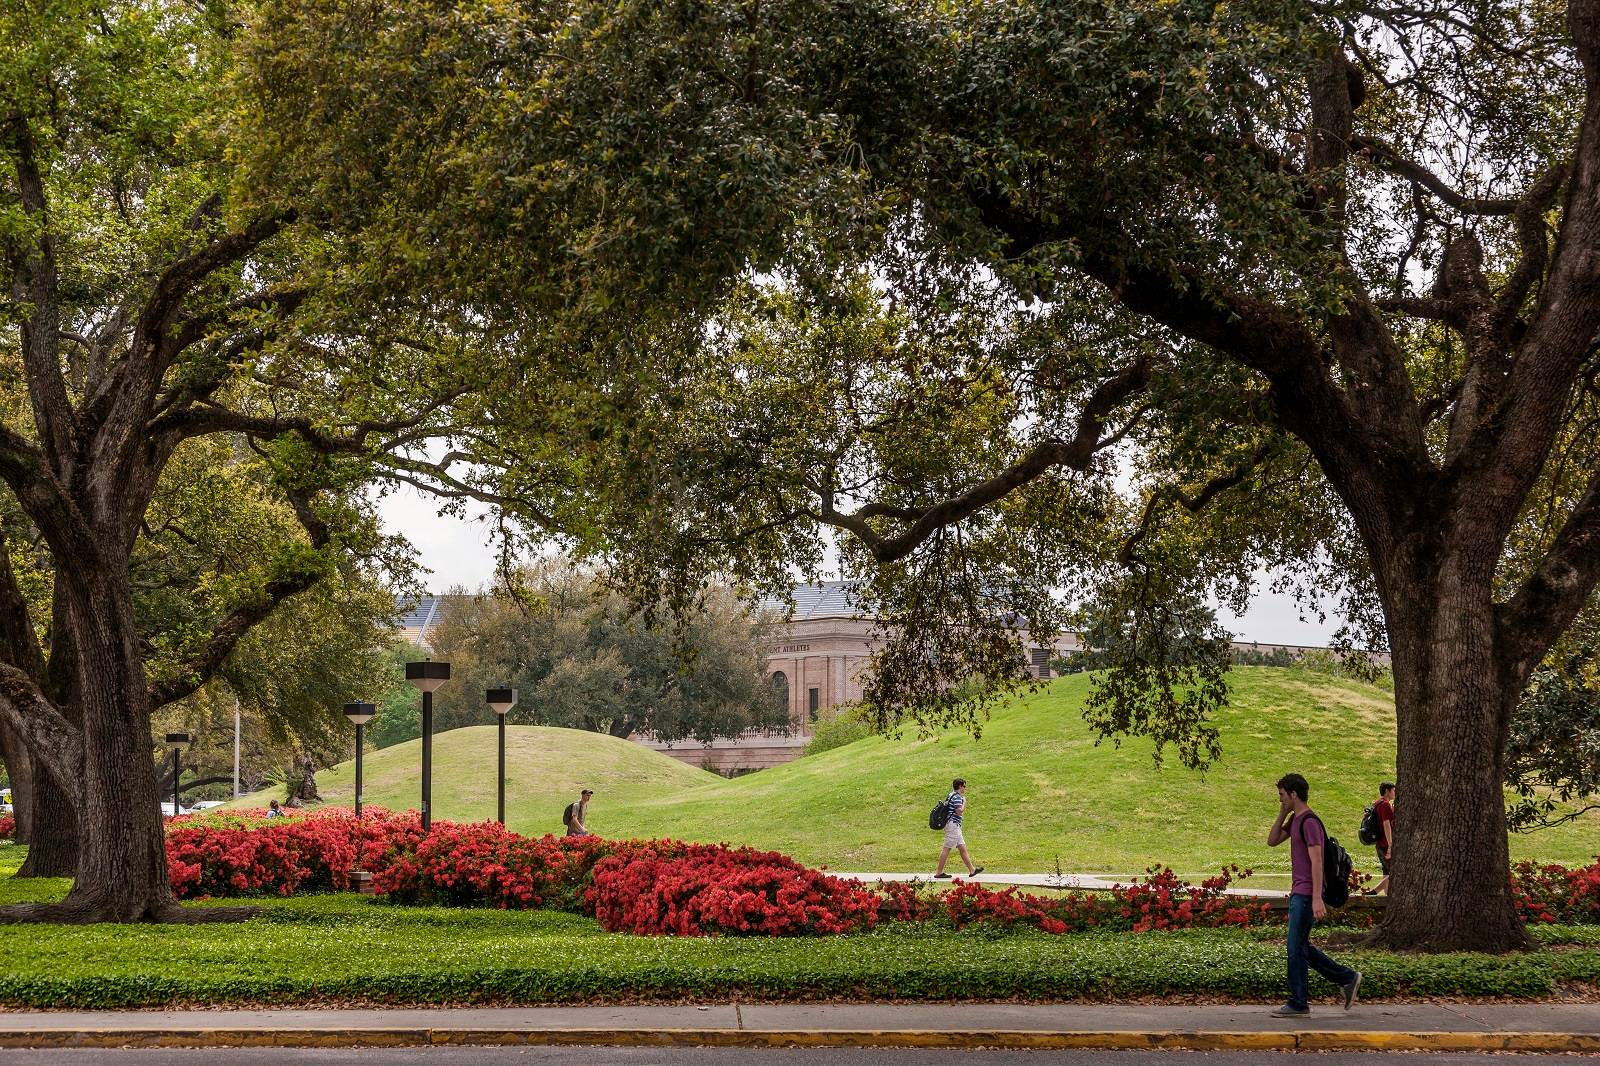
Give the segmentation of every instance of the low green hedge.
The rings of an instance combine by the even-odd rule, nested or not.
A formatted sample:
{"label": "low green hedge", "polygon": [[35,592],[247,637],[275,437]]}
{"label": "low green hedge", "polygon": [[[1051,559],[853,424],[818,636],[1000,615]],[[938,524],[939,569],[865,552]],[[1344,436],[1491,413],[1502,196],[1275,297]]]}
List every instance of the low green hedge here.
{"label": "low green hedge", "polygon": [[[402,906],[344,893],[266,901],[261,916],[246,923],[190,926],[0,926],[0,1006],[115,1008],[181,1004],[272,1004],[349,999],[394,1003],[553,1003],[608,999],[748,998],[753,999],[955,999],[1124,1000],[1197,995],[1267,1002],[1283,995],[1282,930],[1193,930],[1139,934],[1052,935],[897,924],[871,933],[825,938],[654,938],[606,934],[590,919],[554,912]],[[1541,1000],[1575,984],[1600,985],[1600,927],[1543,926],[1533,931],[1537,940],[1560,949],[1503,958],[1473,955],[1405,956],[1356,951],[1338,953],[1365,972],[1364,999],[1447,996]],[[0,848],[0,901],[60,898],[66,883],[4,878],[21,850]],[[1314,995],[1329,1001],[1333,989],[1313,978]]]}
{"label": "low green hedge", "polygon": [[[1282,945],[1230,930],[1052,936],[1027,931],[985,936],[928,927],[898,926],[855,936],[781,939],[645,938],[603,933],[590,919],[565,914],[396,906],[354,896],[321,896],[276,901],[256,920],[235,925],[185,926],[0,927],[0,957],[6,960],[0,1003],[21,1007],[130,1007],[185,1003],[277,1003],[348,998],[393,1003],[550,1003],[619,998],[946,999],[1126,1000],[1182,994],[1271,1002],[1283,994]],[[1564,984],[1600,982],[1600,948],[1581,947],[1506,958],[1466,955],[1425,957],[1349,952],[1341,956],[1364,970],[1363,996],[1373,999],[1445,995],[1531,999],[1548,997]]]}

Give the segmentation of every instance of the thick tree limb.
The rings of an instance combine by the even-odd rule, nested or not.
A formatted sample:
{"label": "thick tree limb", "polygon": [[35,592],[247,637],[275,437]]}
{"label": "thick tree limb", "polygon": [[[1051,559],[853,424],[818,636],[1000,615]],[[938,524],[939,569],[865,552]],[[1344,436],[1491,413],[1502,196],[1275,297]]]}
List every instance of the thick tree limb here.
{"label": "thick tree limb", "polygon": [[1379,169],[1406,179],[1429,192],[1458,212],[1475,216],[1501,216],[1514,214],[1523,200],[1512,198],[1485,198],[1471,197],[1457,191],[1427,168],[1407,158],[1397,149],[1377,138],[1365,135],[1353,135],[1350,140],[1350,147],[1358,154],[1370,159]]}
{"label": "thick tree limb", "polygon": [[[213,627],[210,639],[202,649],[181,666],[173,677],[150,688],[151,708],[157,709],[193,693],[211,679],[240,640],[256,625],[268,617],[285,600],[311,588],[326,575],[325,568],[311,563],[304,563],[287,569],[271,580],[248,602],[240,605]],[[306,531],[312,548],[319,551],[331,541],[331,531],[312,508],[309,493],[291,491],[289,497],[297,517]]]}
{"label": "thick tree limb", "polygon": [[1224,493],[1246,481],[1276,447],[1273,441],[1263,443],[1235,467],[1211,479],[1192,495],[1185,492],[1181,486],[1169,485],[1152,492],[1146,503],[1138,525],[1125,541],[1118,552],[1118,560],[1125,567],[1132,563],[1135,549],[1148,534],[1157,511],[1167,503],[1176,503],[1192,514],[1198,514]]}
{"label": "thick tree limb", "polygon": [[59,356],[61,328],[57,272],[48,199],[32,132],[21,115],[12,117],[10,132],[21,204],[36,230],[31,249],[18,253],[16,299],[30,308],[21,325],[24,365],[33,415],[40,440],[46,442],[48,457],[58,476],[69,477],[71,466],[77,456],[80,431],[67,390]]}
{"label": "thick tree limb", "polygon": [[1034,446],[1027,454],[993,477],[955,496],[915,512],[915,517],[903,531],[887,536],[879,534],[865,515],[884,515],[882,506],[869,504],[859,512],[838,511],[832,491],[824,490],[812,518],[848,532],[862,542],[880,563],[892,562],[904,557],[938,530],[966,518],[1058,466],[1083,470],[1102,447],[1101,431],[1112,412],[1127,399],[1147,388],[1152,370],[1150,359],[1142,357],[1102,383],[1085,404],[1072,440],[1049,439]]}
{"label": "thick tree limb", "polygon": [[1600,582],[1600,473],[1595,474],[1538,568],[1524,582],[1513,598],[1498,608],[1496,614],[1505,671],[1519,686],[1531,673],[1551,645],[1577,615]]}
{"label": "thick tree limb", "polygon": [[0,713],[13,733],[22,739],[32,757],[45,765],[61,788],[75,791],[82,779],[82,735],[47,697],[34,679],[12,663],[0,662]]}
{"label": "thick tree limb", "polygon": [[28,607],[12,568],[5,538],[0,537],[0,659],[12,664],[40,683],[44,681],[46,664],[28,611]]}

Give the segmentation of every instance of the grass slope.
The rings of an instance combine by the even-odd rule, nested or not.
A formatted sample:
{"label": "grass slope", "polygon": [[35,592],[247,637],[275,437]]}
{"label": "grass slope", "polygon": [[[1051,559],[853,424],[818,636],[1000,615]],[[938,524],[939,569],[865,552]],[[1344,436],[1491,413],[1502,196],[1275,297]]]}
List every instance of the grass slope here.
{"label": "grass slope", "polygon": [[[1312,782],[1312,802],[1363,868],[1376,864],[1356,840],[1356,826],[1380,779],[1393,776],[1393,717],[1391,697],[1381,688],[1293,669],[1245,667],[1231,672],[1232,703],[1219,717],[1224,757],[1203,776],[1174,764],[1155,767],[1148,740],[1096,745],[1080,714],[1089,679],[1080,675],[1057,680],[1044,691],[998,709],[978,740],[954,730],[929,738],[869,739],[729,782],[632,744],[578,731],[513,727],[507,821],[520,832],[556,831],[561,809],[583,784],[596,789],[590,827],[607,836],[663,836],[754,844],[845,871],[930,870],[940,838],[926,827],[926,815],[955,775],[968,778],[971,807],[965,828],[975,859],[992,871],[1047,872],[1058,864],[1066,871],[1128,874],[1164,862],[1187,874],[1205,874],[1234,861],[1260,870],[1267,885],[1287,873],[1288,849],[1268,849],[1263,841],[1277,807],[1273,781],[1293,769]],[[464,820],[494,817],[494,730],[484,727],[450,731],[435,738],[435,811],[438,818]],[[368,755],[366,798],[398,809],[417,805],[418,743]],[[1600,846],[1600,816],[1591,814],[1570,826],[1512,839],[1513,855],[1571,864],[1590,861]],[[353,771],[348,763],[317,778],[329,801],[349,803]]]}

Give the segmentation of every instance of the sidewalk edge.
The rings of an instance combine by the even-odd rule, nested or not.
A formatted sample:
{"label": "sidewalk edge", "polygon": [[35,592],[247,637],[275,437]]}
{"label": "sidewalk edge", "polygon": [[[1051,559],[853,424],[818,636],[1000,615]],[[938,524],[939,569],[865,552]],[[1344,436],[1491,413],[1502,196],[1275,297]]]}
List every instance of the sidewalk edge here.
{"label": "sidewalk edge", "polygon": [[631,1047],[740,1046],[1074,1049],[1491,1051],[1566,1052],[1600,1051],[1600,1034],[1546,1032],[1360,1031],[1239,1031],[1163,1030],[1135,1031],[755,1029],[697,1028],[644,1030],[607,1028],[528,1029],[444,1027],[244,1029],[227,1027],[168,1029],[131,1028],[7,1030],[0,1025],[0,1049],[126,1047],[303,1047],[496,1046],[581,1045]]}

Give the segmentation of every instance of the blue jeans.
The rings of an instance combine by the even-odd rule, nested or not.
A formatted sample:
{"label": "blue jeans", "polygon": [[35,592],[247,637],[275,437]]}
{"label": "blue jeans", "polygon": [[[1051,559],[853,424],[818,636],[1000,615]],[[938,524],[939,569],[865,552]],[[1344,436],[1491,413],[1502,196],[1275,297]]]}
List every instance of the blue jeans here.
{"label": "blue jeans", "polygon": [[1309,894],[1296,893],[1290,896],[1287,944],[1287,966],[1289,991],[1288,1006],[1298,1010],[1308,1009],[1308,965],[1329,981],[1342,988],[1355,979],[1355,971],[1335,961],[1318,948],[1310,944],[1309,935],[1315,920],[1312,911],[1312,900]]}

